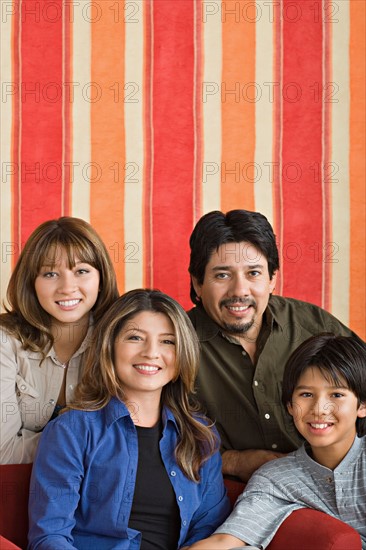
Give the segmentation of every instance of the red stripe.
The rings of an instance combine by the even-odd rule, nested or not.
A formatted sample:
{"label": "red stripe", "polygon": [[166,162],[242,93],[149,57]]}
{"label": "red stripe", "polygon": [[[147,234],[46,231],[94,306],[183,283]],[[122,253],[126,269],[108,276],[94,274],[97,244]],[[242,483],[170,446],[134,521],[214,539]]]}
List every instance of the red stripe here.
{"label": "red stripe", "polygon": [[188,307],[188,275],[184,276],[187,271],[189,258],[188,238],[193,226],[192,198],[193,194],[194,154],[193,84],[194,70],[194,4],[192,0],[181,0],[172,4],[171,0],[155,0],[153,4],[154,46],[153,89],[154,165],[154,190],[152,207],[153,221],[153,236],[154,286],[168,293],[181,302],[183,306]]}
{"label": "red stripe", "polygon": [[144,78],[144,96],[145,100],[144,107],[145,152],[144,173],[144,203],[143,207],[144,217],[144,240],[143,244],[144,256],[144,283],[146,287],[153,287],[153,277],[152,270],[153,266],[152,261],[152,218],[151,205],[153,189],[152,182],[152,178],[153,158],[154,154],[153,149],[153,131],[151,118],[152,114],[151,95],[152,97],[152,67],[153,45],[152,12],[151,0],[147,0],[144,6],[145,51]]}
{"label": "red stripe", "polygon": [[[73,98],[70,93],[70,89],[64,93],[63,112],[64,123],[63,128],[64,133],[63,142],[63,184],[62,211],[63,215],[70,215],[71,209],[71,193],[73,174],[71,169],[73,136],[72,135],[72,102]],[[63,20],[63,24],[64,42],[63,46],[64,52],[64,71],[63,82],[72,82],[72,39],[71,18],[67,7],[64,7]]]}
{"label": "red stripe", "polygon": [[[282,180],[284,221],[283,240],[283,260],[284,294],[322,305],[322,281],[323,271],[322,252],[323,248],[322,229],[322,93],[323,86],[322,69],[323,32],[322,27],[322,3],[316,0],[312,2],[305,0],[283,0],[283,85],[282,89],[283,105]],[[319,4],[319,13],[315,16],[314,7]]]}
{"label": "red stripe", "polygon": [[61,214],[62,166],[62,1],[42,2],[35,0],[23,0],[21,8],[22,27],[20,52],[21,60],[21,146],[21,241],[25,241],[31,231],[44,220],[57,217]]}

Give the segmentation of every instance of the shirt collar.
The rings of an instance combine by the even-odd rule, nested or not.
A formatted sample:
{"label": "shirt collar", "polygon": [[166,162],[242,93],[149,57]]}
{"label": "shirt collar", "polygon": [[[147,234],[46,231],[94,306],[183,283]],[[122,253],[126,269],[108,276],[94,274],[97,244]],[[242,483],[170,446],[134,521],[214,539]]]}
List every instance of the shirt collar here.
{"label": "shirt collar", "polygon": [[[120,400],[116,397],[112,397],[108,403],[105,408],[105,413],[106,421],[108,426],[117,420],[121,418],[128,417],[130,418],[130,413],[124,402]],[[168,407],[164,406],[163,408],[162,415],[164,430],[169,422],[173,423],[177,431],[178,431],[177,423],[172,412]]]}
{"label": "shirt collar", "polygon": [[306,442],[294,453],[298,453],[301,460],[305,466],[313,471],[317,471],[321,475],[327,472],[335,472],[340,473],[338,472],[348,471],[350,467],[356,462],[359,456],[363,451],[362,439],[356,436],[352,445],[350,449],[347,454],[337,467],[333,471],[327,467],[320,464],[311,458],[309,454],[310,450],[310,445]]}

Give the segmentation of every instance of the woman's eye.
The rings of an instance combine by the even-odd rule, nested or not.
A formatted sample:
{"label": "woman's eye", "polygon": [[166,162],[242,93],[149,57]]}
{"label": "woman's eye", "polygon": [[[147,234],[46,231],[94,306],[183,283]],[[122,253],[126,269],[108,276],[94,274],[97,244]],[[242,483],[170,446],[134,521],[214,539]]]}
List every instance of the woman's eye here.
{"label": "woman's eye", "polygon": [[53,278],[57,276],[57,273],[55,272],[46,272],[41,275],[45,278]]}
{"label": "woman's eye", "polygon": [[162,341],[164,342],[162,343],[175,346],[175,341],[169,340],[170,339],[166,339]]}
{"label": "woman's eye", "polygon": [[142,340],[141,339],[141,337],[137,335],[133,334],[132,334],[128,336],[127,335],[127,340],[138,341]]}
{"label": "woman's eye", "polygon": [[89,270],[84,268],[82,269],[77,270],[77,274],[81,274],[81,275],[89,273]]}

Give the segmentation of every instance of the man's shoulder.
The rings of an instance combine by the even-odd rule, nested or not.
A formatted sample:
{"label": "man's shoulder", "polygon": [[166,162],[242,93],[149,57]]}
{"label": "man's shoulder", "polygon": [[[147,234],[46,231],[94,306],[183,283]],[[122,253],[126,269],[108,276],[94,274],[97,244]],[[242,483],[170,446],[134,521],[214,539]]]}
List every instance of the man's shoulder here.
{"label": "man's shoulder", "polygon": [[293,298],[277,296],[272,296],[268,306],[274,318],[280,326],[285,327],[291,323],[308,330],[310,334],[317,334],[321,332],[332,332],[338,335],[350,336],[353,335],[351,330],[329,312],[314,304]]}

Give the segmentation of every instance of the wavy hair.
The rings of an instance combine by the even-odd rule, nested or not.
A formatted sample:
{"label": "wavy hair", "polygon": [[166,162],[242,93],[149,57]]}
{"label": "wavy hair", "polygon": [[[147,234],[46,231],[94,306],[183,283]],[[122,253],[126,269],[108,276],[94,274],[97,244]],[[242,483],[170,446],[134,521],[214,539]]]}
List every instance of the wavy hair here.
{"label": "wavy hair", "polygon": [[123,327],[142,311],[161,313],[167,316],[173,324],[176,340],[176,377],[163,388],[161,398],[161,405],[166,406],[172,411],[179,429],[179,438],[175,453],[177,463],[188,479],[199,481],[199,470],[204,461],[208,459],[218,447],[218,440],[207,420],[198,411],[198,407],[191,402],[191,395],[194,391],[194,385],[199,363],[199,345],[195,330],[183,308],[172,298],[157,290],[137,289],[126,293],[113,304],[95,328],[93,342],[87,356],[82,378],[75,392],[75,396],[70,408],[81,410],[99,410],[106,406],[113,396],[124,402],[123,387],[115,371],[114,358],[114,345]]}
{"label": "wavy hair", "polygon": [[5,307],[6,313],[0,315],[0,325],[13,334],[21,341],[24,348],[45,353],[46,349],[53,345],[54,340],[51,331],[51,316],[40,306],[35,289],[35,281],[43,264],[54,266],[57,259],[57,253],[61,247],[66,251],[70,268],[74,268],[76,256],[81,262],[86,262],[99,271],[100,279],[100,289],[96,303],[92,309],[94,320],[97,321],[118,297],[117,283],[114,268],[106,248],[100,237],[90,224],[81,219],[70,217],[62,217],[58,219],[46,221],[36,228],[28,239],[21,253],[10,279],[7,291],[7,303]]}

